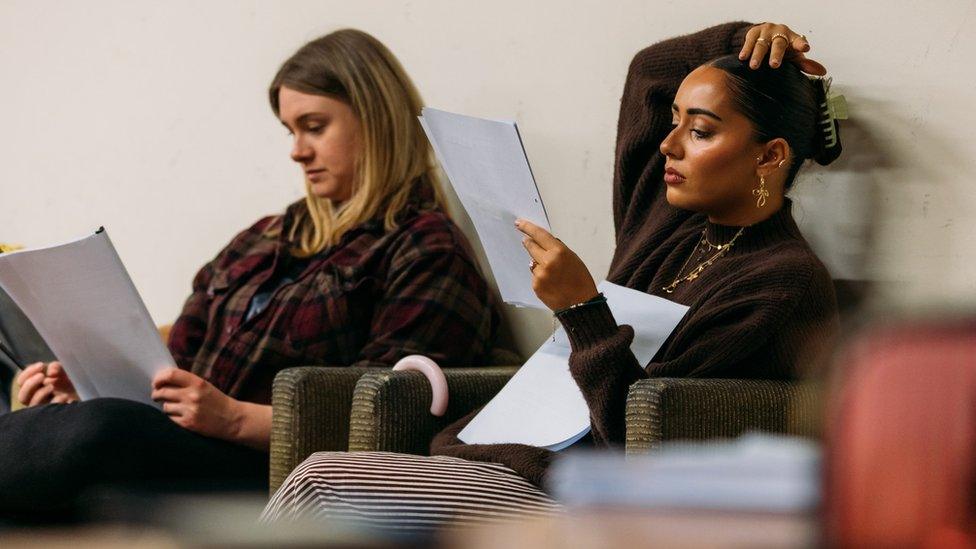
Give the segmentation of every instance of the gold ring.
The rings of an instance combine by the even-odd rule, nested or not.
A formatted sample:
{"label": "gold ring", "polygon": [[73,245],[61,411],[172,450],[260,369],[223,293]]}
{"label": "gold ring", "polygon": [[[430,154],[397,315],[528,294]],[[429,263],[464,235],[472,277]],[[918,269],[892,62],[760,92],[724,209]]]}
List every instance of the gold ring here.
{"label": "gold ring", "polygon": [[770,42],[774,41],[777,38],[781,38],[785,40],[788,46],[790,42],[789,38],[785,35],[781,33],[776,33],[770,38]]}
{"label": "gold ring", "polygon": [[767,39],[763,37],[760,37],[756,39],[756,44],[761,44],[766,45],[768,41],[767,40]]}

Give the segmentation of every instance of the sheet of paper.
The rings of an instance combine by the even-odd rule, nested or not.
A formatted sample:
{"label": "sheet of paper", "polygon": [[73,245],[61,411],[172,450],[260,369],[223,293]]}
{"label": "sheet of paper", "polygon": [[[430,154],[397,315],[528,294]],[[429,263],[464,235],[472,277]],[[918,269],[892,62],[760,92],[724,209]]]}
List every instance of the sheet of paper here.
{"label": "sheet of paper", "polygon": [[105,231],[101,230],[94,235],[62,245],[0,255],[0,284],[30,320],[61,362],[81,398],[85,400],[98,397],[118,397],[159,406],[150,399],[152,377],[160,370],[176,364],[163,343],[145,305],[137,291]]}
{"label": "sheet of paper", "polygon": [[[519,370],[510,381],[459,434],[460,440],[470,444],[518,443],[559,450],[573,443],[587,433],[590,427],[589,411],[581,392],[569,372],[570,344],[561,326]],[[648,364],[689,309],[685,306],[654,296],[604,281],[597,286],[605,296],[618,324],[627,324],[633,327],[635,336],[631,349],[640,365]]]}
{"label": "sheet of paper", "polygon": [[527,159],[515,122],[487,120],[424,107],[420,120],[444,170],[475,227],[504,301],[518,306],[546,308],[531,289],[530,258],[521,243],[523,235],[514,228],[514,220],[522,217],[550,231],[548,219]]}

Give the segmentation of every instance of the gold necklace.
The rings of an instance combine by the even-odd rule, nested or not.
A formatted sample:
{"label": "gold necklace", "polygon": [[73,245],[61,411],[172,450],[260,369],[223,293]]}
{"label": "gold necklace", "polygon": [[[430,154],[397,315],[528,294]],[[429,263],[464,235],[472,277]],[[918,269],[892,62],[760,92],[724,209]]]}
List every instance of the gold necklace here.
{"label": "gold necklace", "polygon": [[[679,270],[677,276],[671,284],[662,288],[666,293],[671,294],[681,282],[690,281],[697,279],[703,270],[712,265],[715,261],[726,253],[731,249],[738,238],[743,232],[745,227],[741,227],[728,243],[720,245],[715,245],[708,242],[705,229],[703,230],[701,239],[694,249],[691,254]],[[711,248],[715,248],[717,251],[714,255],[697,265],[690,273],[683,277],[680,276],[703,243]]]}
{"label": "gold necklace", "polygon": [[[738,234],[735,235],[731,241],[725,244],[718,244],[720,245],[712,244],[707,238],[707,234],[706,230],[703,230],[702,235],[702,241],[711,249],[715,249],[716,251],[720,251],[724,249],[732,246],[732,244],[738,236]],[[740,228],[739,233],[742,233],[742,228]]]}

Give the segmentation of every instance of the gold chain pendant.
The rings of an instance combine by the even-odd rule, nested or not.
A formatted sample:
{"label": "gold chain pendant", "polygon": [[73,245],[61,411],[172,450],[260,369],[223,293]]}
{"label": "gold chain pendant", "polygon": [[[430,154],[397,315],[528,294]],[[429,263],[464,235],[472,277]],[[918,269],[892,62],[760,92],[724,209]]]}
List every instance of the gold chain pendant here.
{"label": "gold chain pendant", "polygon": [[[704,269],[710,266],[719,258],[732,248],[737,239],[743,232],[745,227],[741,227],[738,231],[728,243],[720,245],[712,245],[707,239],[704,230],[702,234],[702,240],[696,247],[678,272],[678,275],[670,285],[661,288],[668,294],[673,294],[676,288],[681,282],[692,281],[698,278]],[[681,273],[698,250],[702,242],[718,250],[716,254],[701,263],[687,275],[682,278]]]}

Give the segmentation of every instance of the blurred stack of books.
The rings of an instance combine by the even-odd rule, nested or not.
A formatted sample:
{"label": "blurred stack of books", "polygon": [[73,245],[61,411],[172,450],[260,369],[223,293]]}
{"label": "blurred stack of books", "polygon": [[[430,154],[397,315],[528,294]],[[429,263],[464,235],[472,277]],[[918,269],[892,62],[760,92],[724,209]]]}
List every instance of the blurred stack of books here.
{"label": "blurred stack of books", "polygon": [[820,542],[821,452],[818,444],[805,439],[756,434],[729,441],[667,444],[645,455],[626,456],[612,452],[568,452],[555,463],[548,488],[568,508],[565,516],[500,527],[460,538],[454,546],[470,548],[504,547],[509,542],[521,546],[581,549],[654,547],[683,548],[793,548],[818,546]]}

